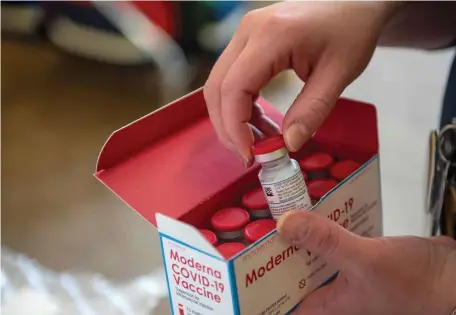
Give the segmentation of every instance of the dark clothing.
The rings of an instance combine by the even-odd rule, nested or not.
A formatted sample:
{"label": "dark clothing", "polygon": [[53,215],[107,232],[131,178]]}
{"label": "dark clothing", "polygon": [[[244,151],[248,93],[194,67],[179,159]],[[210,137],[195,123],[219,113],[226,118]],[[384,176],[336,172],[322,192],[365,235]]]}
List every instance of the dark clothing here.
{"label": "dark clothing", "polygon": [[[448,79],[442,108],[441,117],[440,128],[442,128],[446,125],[452,123],[456,118],[456,56],[455,56],[449,75]],[[453,217],[452,223],[447,222],[445,221],[450,220],[447,214],[440,217],[440,221],[441,233],[444,235],[456,235],[456,215],[450,216],[450,218]],[[448,175],[448,179],[451,186],[453,186],[456,180],[456,172],[453,167],[451,167]],[[452,226],[453,232],[448,231],[448,226]]]}
{"label": "dark clothing", "polygon": [[456,57],[454,58],[450,72],[445,93],[444,98],[441,115],[441,123],[440,127],[441,127],[452,122],[452,119],[456,119]]}

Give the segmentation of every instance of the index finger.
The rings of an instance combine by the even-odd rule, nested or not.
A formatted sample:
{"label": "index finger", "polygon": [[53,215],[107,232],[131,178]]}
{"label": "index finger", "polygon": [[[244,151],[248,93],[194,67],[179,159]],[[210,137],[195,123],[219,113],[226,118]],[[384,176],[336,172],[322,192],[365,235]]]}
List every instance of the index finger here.
{"label": "index finger", "polygon": [[[221,86],[221,110],[224,129],[231,142],[234,144],[242,155],[251,159],[251,150],[254,140],[252,132],[248,124],[252,119],[252,105],[254,100],[264,86],[277,74],[288,67],[288,60],[283,62],[278,58],[279,54],[272,48],[265,50],[259,45],[249,42],[240,55],[230,68]],[[264,116],[259,122],[268,125],[273,124],[271,120],[264,119]],[[257,126],[260,130],[269,129],[264,126]],[[270,129],[277,128],[272,125]]]}
{"label": "index finger", "polygon": [[235,150],[234,146],[231,142],[224,129],[223,125],[221,109],[221,98],[220,91],[221,85],[228,71],[233,63],[241,53],[245,46],[247,39],[242,33],[238,32],[237,31],[228,45],[215,64],[204,86],[204,95],[210,119],[219,139],[225,147],[233,151]]}

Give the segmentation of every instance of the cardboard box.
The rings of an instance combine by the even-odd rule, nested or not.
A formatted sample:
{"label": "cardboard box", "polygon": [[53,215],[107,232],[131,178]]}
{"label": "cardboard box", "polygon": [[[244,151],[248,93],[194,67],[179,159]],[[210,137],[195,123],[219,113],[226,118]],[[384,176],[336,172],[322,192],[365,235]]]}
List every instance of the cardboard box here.
{"label": "cardboard box", "polygon": [[[208,228],[210,217],[217,210],[226,206],[240,205],[243,193],[259,185],[258,175],[259,165],[246,169],[218,141],[208,117],[202,91],[200,89],[114,132],[105,144],[100,155],[95,176],[120,198],[152,224],[158,228],[169,289],[170,302],[173,314],[273,315],[289,313],[302,299],[332,277],[338,271],[321,258],[303,249],[288,245],[275,230],[228,261],[194,228]],[[376,112],[374,106],[346,99],[340,99],[330,116],[307,145],[293,157],[298,158],[312,151],[322,150],[331,154],[338,159],[353,159],[362,163],[362,167],[343,181],[316,204],[312,211],[341,223],[349,218],[349,229],[358,234],[368,236],[382,236],[381,200]],[[273,120],[280,124],[283,116],[264,100],[259,98],[259,103]]]}

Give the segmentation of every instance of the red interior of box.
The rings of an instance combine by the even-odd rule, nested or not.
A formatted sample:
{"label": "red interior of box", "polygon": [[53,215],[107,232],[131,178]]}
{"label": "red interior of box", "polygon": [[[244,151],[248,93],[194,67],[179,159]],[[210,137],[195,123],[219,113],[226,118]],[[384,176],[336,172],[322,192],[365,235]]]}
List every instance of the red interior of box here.
{"label": "red interior of box", "polygon": [[[255,165],[247,169],[229,152],[222,147],[217,138],[208,118],[202,91],[200,89],[147,116],[140,119],[113,133],[106,143],[100,155],[95,176],[147,220],[156,226],[155,215],[158,212],[200,227],[206,227],[211,214],[225,206],[239,205],[244,192],[259,185],[257,175],[259,167]],[[341,98],[335,107],[331,115],[317,132],[312,140],[294,157],[298,158],[312,151],[322,150],[331,154],[338,159],[349,158],[364,163],[378,152],[378,145],[376,112],[373,106]],[[283,116],[265,101],[258,100],[269,117],[280,124]]]}

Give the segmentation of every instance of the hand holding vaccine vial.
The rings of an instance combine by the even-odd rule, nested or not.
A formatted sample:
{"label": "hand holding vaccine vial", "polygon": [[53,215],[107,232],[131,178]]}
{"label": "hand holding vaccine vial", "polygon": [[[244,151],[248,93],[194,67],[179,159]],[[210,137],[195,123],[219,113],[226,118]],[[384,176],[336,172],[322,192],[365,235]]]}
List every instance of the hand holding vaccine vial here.
{"label": "hand holding vaccine vial", "polygon": [[255,144],[252,150],[256,161],[261,164],[262,168],[258,175],[273,218],[277,221],[283,213],[292,210],[309,210],[312,205],[302,173],[301,169],[297,161],[291,159],[282,136],[277,136],[266,139]]}

